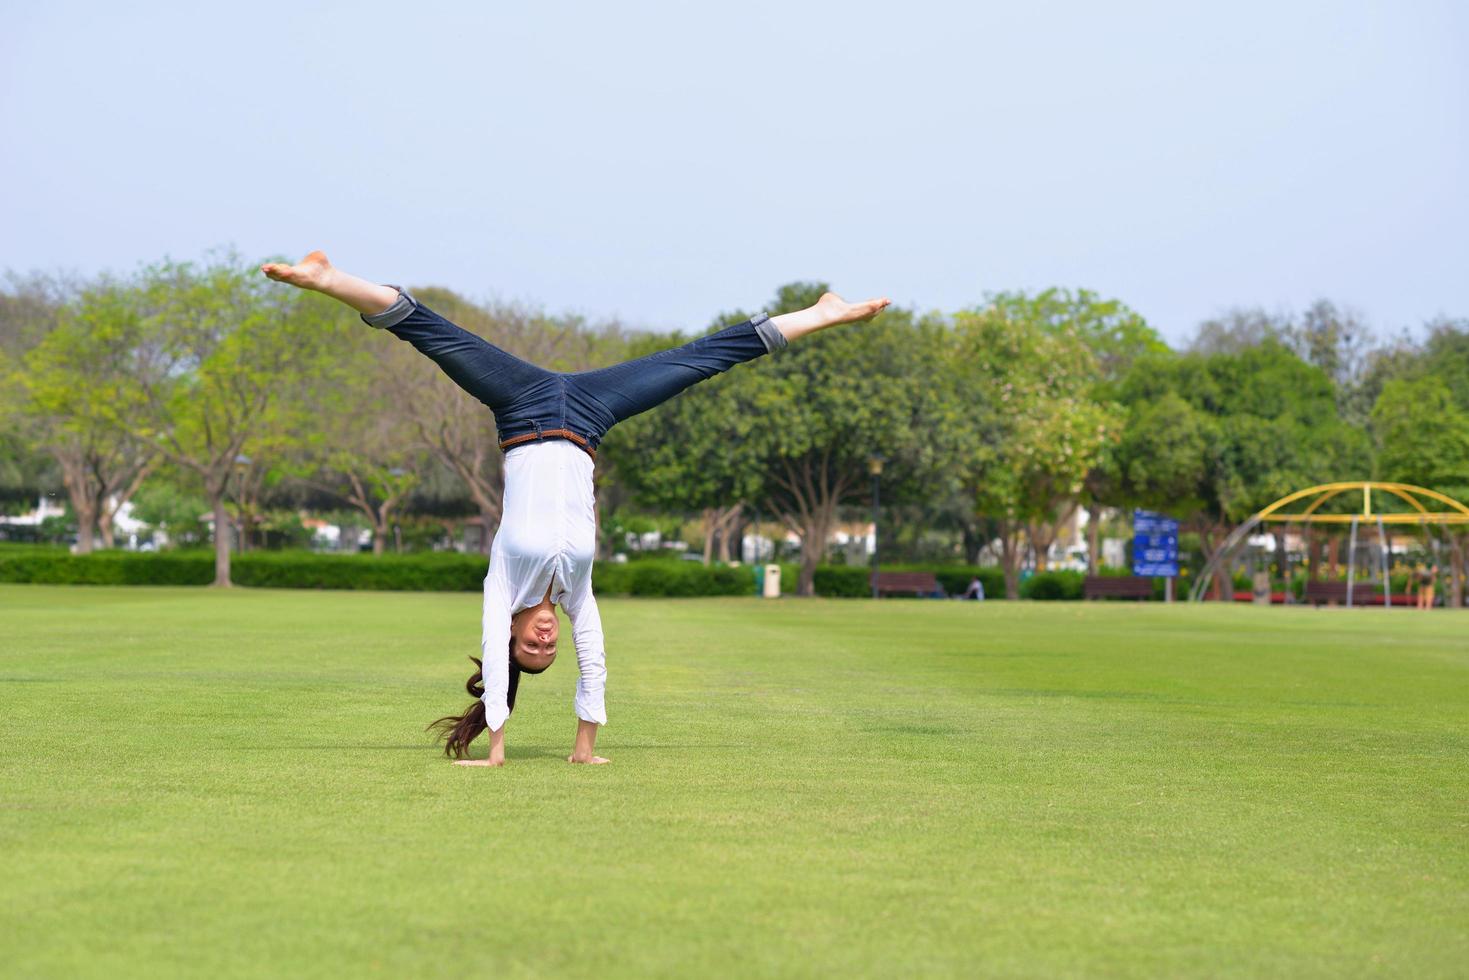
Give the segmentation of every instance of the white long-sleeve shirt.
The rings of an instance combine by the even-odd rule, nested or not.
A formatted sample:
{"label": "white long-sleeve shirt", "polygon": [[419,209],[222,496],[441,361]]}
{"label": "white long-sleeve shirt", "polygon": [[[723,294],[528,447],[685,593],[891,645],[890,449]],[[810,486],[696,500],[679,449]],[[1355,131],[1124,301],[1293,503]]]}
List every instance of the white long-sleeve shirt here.
{"label": "white long-sleeve shirt", "polygon": [[485,580],[482,628],[483,699],[488,727],[497,732],[508,718],[507,694],[509,674],[507,655],[513,614],[540,603],[550,587],[552,601],[565,610],[571,621],[580,676],[575,693],[575,712],[580,719],[605,725],[605,655],[600,616],[590,583],[596,543],[596,521],[593,482],[593,459],[582,449],[568,440],[554,439],[514,446],[506,453],[504,497],[500,527],[492,544],[489,570]]}

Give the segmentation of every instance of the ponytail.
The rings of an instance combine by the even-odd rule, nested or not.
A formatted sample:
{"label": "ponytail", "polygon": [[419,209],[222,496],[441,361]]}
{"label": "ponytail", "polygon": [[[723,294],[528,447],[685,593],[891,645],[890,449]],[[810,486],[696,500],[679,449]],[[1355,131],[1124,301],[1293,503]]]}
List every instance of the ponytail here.
{"label": "ponytail", "polygon": [[[436,739],[444,741],[444,754],[454,758],[466,758],[471,742],[487,729],[484,703],[483,668],[481,659],[470,657],[471,661],[476,665],[476,671],[466,680],[465,689],[475,700],[462,714],[445,716],[431,723],[425,730],[436,731]],[[513,712],[520,676],[523,670],[513,655],[514,641],[512,637],[507,651],[509,670],[506,700],[508,710]],[[534,673],[541,671],[523,671]]]}

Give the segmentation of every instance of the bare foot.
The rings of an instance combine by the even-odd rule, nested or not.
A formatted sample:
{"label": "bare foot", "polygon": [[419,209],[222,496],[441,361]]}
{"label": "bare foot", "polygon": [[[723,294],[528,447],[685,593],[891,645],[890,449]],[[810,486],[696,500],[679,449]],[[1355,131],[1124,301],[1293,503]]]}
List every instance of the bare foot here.
{"label": "bare foot", "polygon": [[499,767],[504,765],[504,760],[476,759],[459,759],[454,761],[455,765],[463,766],[486,767]]}
{"label": "bare foot", "polygon": [[318,250],[310,253],[295,265],[287,265],[283,263],[268,263],[261,266],[261,271],[270,279],[306,289],[317,290],[323,289],[334,270],[324,252]]}
{"label": "bare foot", "polygon": [[778,315],[770,321],[781,333],[789,341],[826,328],[842,324],[871,320],[892,303],[886,297],[850,304],[835,293],[827,292],[812,306],[803,310]]}
{"label": "bare foot", "polygon": [[822,326],[832,326],[854,322],[862,322],[873,319],[892,302],[886,298],[880,298],[854,303],[847,302],[835,293],[825,292],[811,309],[823,320]]}
{"label": "bare foot", "polygon": [[576,764],[589,764],[593,765],[608,764],[611,760],[597,756],[592,756],[588,758],[579,758],[574,754],[568,757],[568,762]]}

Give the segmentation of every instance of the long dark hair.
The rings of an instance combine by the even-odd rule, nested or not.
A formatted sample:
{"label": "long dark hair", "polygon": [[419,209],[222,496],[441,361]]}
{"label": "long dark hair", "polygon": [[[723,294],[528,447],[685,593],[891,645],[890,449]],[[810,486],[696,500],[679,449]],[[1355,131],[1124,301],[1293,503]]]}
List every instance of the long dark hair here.
{"label": "long dark hair", "polygon": [[[468,694],[476,700],[460,714],[442,717],[431,723],[425,730],[436,731],[436,738],[444,741],[444,754],[454,758],[467,757],[470,743],[488,728],[483,700],[484,691],[481,659],[470,657],[477,669],[466,681],[465,687]],[[512,635],[508,646],[509,676],[507,691],[507,708],[513,712],[521,673],[533,674],[542,672],[546,667],[535,670],[524,669],[517,661],[513,653],[516,640]]]}

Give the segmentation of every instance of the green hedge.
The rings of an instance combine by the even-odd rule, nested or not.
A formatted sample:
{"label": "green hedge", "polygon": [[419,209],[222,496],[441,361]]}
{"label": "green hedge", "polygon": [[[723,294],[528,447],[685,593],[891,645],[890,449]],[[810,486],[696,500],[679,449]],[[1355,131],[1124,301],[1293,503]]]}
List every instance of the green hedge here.
{"label": "green hedge", "polygon": [[1078,600],[1083,598],[1084,572],[1069,570],[1053,570],[1033,574],[1021,584],[1020,592],[1021,598],[1036,600]]}
{"label": "green hedge", "polygon": [[[485,556],[452,552],[382,556],[288,552],[249,552],[232,556],[231,574],[234,584],[250,587],[406,591],[480,591],[488,564]],[[73,555],[61,549],[42,547],[7,547],[0,550],[0,582],[107,585],[208,585],[214,578],[213,552],[196,551],[152,553],[101,551],[88,555]],[[699,563],[670,559],[652,559],[625,564],[600,561],[594,568],[594,590],[603,595],[668,596],[753,595],[756,589],[751,567],[705,567]]]}
{"label": "green hedge", "polygon": [[[239,553],[232,558],[232,579],[238,585],[252,587],[401,591],[480,591],[486,571],[485,556],[447,552],[381,556],[284,551]],[[90,555],[74,555],[54,546],[0,545],[0,582],[114,585],[208,585],[213,579],[213,552],[204,551],[148,553],[103,550]],[[596,593],[609,596],[733,596],[757,594],[758,570],[750,566],[712,566],[671,558],[651,558],[625,563],[602,561],[594,566],[593,583]],[[962,595],[975,575],[982,579],[988,599],[1004,598],[1003,574],[995,567],[884,565],[884,571],[932,571],[948,595]],[[864,566],[819,566],[815,574],[816,594],[829,597],[864,597],[870,595],[869,569]],[[1082,573],[1056,570],[1031,576],[1022,586],[1021,597],[1040,600],[1081,598]],[[795,594],[799,575],[799,565],[781,564],[782,594]]]}
{"label": "green hedge", "polygon": [[682,597],[755,594],[754,570],[748,567],[712,566],[706,567],[700,563],[682,560],[646,559],[627,563],[605,561],[596,563],[593,569],[593,590],[600,595],[660,596]]}
{"label": "green hedge", "polygon": [[[320,554],[305,552],[249,552],[232,556],[231,575],[236,585],[257,587],[429,591],[472,591],[481,589],[486,567],[484,556],[449,553],[373,556]],[[149,553],[104,550],[90,555],[73,555],[57,549],[0,550],[0,581],[57,584],[88,584],[207,585],[214,580],[214,557],[212,552],[197,551]]]}

